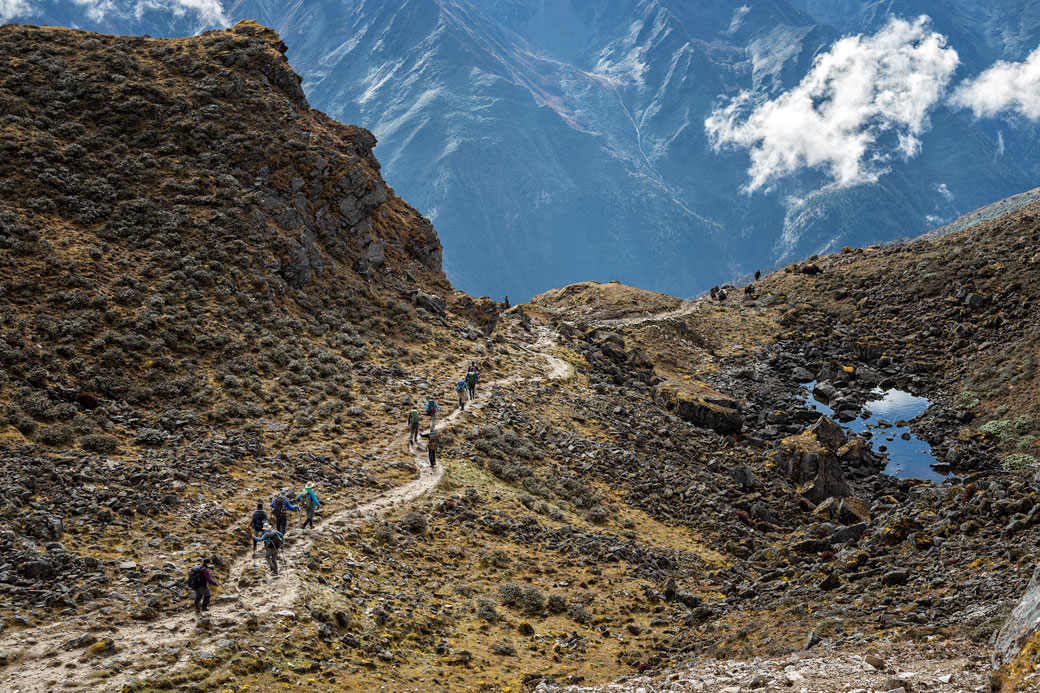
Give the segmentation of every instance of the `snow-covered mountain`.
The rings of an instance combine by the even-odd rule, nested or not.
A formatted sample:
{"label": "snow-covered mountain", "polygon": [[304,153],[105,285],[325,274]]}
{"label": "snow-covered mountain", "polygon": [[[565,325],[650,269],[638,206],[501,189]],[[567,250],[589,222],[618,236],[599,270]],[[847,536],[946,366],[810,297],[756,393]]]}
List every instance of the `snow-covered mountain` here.
{"label": "snow-covered mountain", "polygon": [[[993,10],[978,0],[499,0],[181,0],[13,0],[27,7],[18,21],[61,24],[117,33],[184,34],[250,17],[280,32],[312,105],[340,120],[366,126],[377,135],[384,177],[401,195],[434,221],[445,248],[445,269],[462,290],[521,299],[546,288],[586,279],[613,280],[685,296],[738,274],[816,252],[917,234],[998,198],[1035,186],[1040,157],[1031,120],[976,120],[971,111],[935,97],[924,114],[901,115],[893,103],[859,113],[853,127],[840,133],[853,146],[868,138],[856,175],[839,185],[825,164],[842,158],[846,140],[829,141],[820,155],[807,133],[776,132],[776,119],[789,118],[791,102],[803,97],[815,107],[841,82],[813,65],[842,60],[841,45],[857,70],[885,41],[839,42],[843,34],[883,34],[892,17],[931,16],[927,29],[910,27],[908,45],[894,47],[930,68],[938,88],[974,76],[998,59],[1023,60],[1037,44],[1040,19],[1026,0],[1014,0]],[[795,142],[792,169],[769,174],[767,185],[748,191],[753,158],[784,157],[788,140]],[[714,140],[704,124],[738,96],[748,106],[720,126]],[[946,48],[928,43],[933,31],[947,37]],[[903,79],[896,60],[887,78]],[[821,90],[806,82],[833,79]]]}

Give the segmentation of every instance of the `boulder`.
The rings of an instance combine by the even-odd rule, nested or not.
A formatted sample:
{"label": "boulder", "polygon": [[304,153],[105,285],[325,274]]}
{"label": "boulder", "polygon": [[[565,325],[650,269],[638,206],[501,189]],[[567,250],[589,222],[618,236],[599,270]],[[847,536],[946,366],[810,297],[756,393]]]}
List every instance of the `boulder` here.
{"label": "boulder", "polygon": [[837,395],[837,390],[834,385],[827,381],[820,381],[822,382],[817,382],[813,389],[813,395],[818,401],[827,403],[834,399]]}
{"label": "boulder", "polygon": [[778,466],[786,477],[798,484],[809,484],[802,495],[817,505],[830,497],[847,497],[853,495],[846,480],[838,452],[846,442],[845,432],[840,426],[822,415],[816,422],[803,433],[783,439],[777,455]]}
{"label": "boulder", "polygon": [[746,489],[761,488],[764,486],[763,481],[746,465],[741,464],[731,467],[727,471],[728,475],[740,486]]}
{"label": "boulder", "polygon": [[420,290],[413,294],[412,299],[412,303],[435,315],[444,315],[446,311],[446,301],[443,297],[429,293]]}
{"label": "boulder", "polygon": [[1011,663],[1025,646],[1040,641],[1040,563],[1038,563],[1026,590],[1013,609],[1010,615],[996,635],[993,659],[994,666],[999,667]]}
{"label": "boulder", "polygon": [[[701,397],[694,396],[678,390],[673,390],[669,392],[661,392],[666,398],[668,408],[673,411],[675,415],[699,428],[707,428],[713,430],[721,435],[739,434],[743,427],[743,418],[739,412],[737,403],[729,400],[715,399],[711,400]],[[724,406],[723,402],[733,406]]]}

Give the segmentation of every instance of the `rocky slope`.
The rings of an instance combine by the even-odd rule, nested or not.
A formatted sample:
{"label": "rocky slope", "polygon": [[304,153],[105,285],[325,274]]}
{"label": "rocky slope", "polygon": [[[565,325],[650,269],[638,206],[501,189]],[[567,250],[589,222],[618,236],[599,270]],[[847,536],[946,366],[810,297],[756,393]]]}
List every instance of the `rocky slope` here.
{"label": "rocky slope", "polygon": [[[369,134],[308,109],[275,34],[246,22],[230,31],[171,41],[22,27],[0,29],[2,223],[0,497],[0,686],[12,690],[277,690],[283,688],[512,691],[601,684],[639,675],[622,686],[696,691],[799,686],[811,690],[978,690],[990,685],[990,640],[1030,580],[1040,528],[1035,453],[1036,204],[940,238],[819,257],[762,278],[751,295],[724,287],[726,298],[684,301],[619,285],[586,282],[509,309],[453,291],[442,275],[434,229],[381,182]],[[856,416],[874,385],[902,387],[937,403],[912,425],[955,471],[941,484],[889,477],[867,442],[806,408],[800,385],[825,382],[836,410]],[[292,524],[279,578],[253,567],[244,525],[256,501],[315,484],[325,505],[313,534]],[[439,471],[420,471],[426,444],[408,447],[402,425],[410,403],[428,395],[442,403]],[[183,578],[190,564],[213,555],[219,587],[210,617],[193,619]],[[1036,682],[1035,646],[1029,639],[996,683],[1026,688]],[[476,406],[456,407],[453,383],[472,361],[483,368]]]}

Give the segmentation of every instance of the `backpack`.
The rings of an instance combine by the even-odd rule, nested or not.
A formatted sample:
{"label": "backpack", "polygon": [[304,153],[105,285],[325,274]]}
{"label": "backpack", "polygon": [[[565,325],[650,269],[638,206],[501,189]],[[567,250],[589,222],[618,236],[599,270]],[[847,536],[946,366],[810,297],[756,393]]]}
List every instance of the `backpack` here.
{"label": "backpack", "polygon": [[479,378],[479,373],[475,371],[470,371],[467,375],[465,380],[466,384],[470,386],[474,386],[477,382]]}
{"label": "backpack", "polygon": [[283,496],[279,495],[274,500],[272,508],[274,516],[277,518],[285,517],[286,513],[286,500]]}
{"label": "backpack", "polygon": [[255,530],[260,531],[263,527],[266,520],[266,513],[262,510],[258,510],[253,513],[251,522],[252,526]]}
{"label": "backpack", "polygon": [[409,423],[414,424],[418,424],[420,420],[420,412],[416,409],[412,409],[409,415]]}
{"label": "backpack", "polygon": [[428,441],[428,450],[435,451],[439,448],[439,441],[437,437],[431,436]]}
{"label": "backpack", "polygon": [[433,415],[437,410],[436,404],[431,400],[427,405],[426,410],[428,415]]}
{"label": "backpack", "polygon": [[460,379],[456,385],[456,391],[462,393],[466,388],[467,382],[463,379]]}
{"label": "backpack", "polygon": [[191,589],[197,589],[202,586],[203,579],[202,578],[202,566],[194,566],[188,571],[187,586]]}
{"label": "backpack", "polygon": [[283,544],[283,539],[281,534],[277,531],[273,531],[270,535],[272,544],[276,549],[280,549]]}

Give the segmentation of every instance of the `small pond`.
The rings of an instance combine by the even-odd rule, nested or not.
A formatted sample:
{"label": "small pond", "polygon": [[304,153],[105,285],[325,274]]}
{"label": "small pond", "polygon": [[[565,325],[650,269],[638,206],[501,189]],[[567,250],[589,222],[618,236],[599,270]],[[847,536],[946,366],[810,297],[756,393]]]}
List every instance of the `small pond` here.
{"label": "small pond", "polygon": [[[923,413],[931,403],[927,398],[915,396],[903,391],[893,389],[887,390],[876,389],[872,394],[874,398],[865,404],[863,410],[871,414],[869,418],[859,418],[840,425],[856,433],[871,431],[870,443],[875,451],[887,455],[889,461],[884,472],[894,477],[919,479],[940,482],[947,476],[931,466],[940,463],[933,455],[929,444],[911,433],[908,425],[897,426],[896,421],[908,422]],[[820,412],[837,421],[834,411],[827,405],[815,399],[812,393],[815,381],[803,385],[806,390],[805,398],[809,407]]]}

